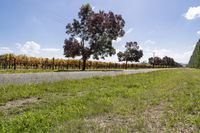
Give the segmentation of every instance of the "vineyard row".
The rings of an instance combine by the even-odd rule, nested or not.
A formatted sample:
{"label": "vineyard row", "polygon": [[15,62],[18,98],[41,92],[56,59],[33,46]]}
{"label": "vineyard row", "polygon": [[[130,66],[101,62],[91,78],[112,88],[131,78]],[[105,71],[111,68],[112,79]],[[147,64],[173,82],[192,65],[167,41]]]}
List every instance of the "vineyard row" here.
{"label": "vineyard row", "polygon": [[[73,69],[81,69],[82,62],[81,60],[77,60],[59,59],[51,58],[53,59],[45,58],[30,57],[25,55],[23,55],[5,54],[4,55],[0,55],[0,69],[60,69],[64,70]],[[87,69],[124,69],[126,66],[126,64],[114,63],[109,62],[91,61],[87,61],[86,66]],[[153,66],[146,64],[128,64],[127,68],[150,68]]]}

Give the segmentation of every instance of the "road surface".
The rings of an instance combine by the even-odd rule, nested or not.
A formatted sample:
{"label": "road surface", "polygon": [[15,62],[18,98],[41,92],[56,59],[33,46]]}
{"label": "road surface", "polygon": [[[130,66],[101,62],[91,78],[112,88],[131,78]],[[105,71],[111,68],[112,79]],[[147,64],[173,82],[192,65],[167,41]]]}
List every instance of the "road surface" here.
{"label": "road surface", "polygon": [[0,74],[0,84],[22,84],[35,83],[50,82],[63,80],[80,79],[95,77],[109,76],[113,76],[126,74],[130,74],[145,73],[160,70],[162,69],[139,69],[137,70],[128,70],[110,71],[88,71],[82,72],[84,71],[74,72],[55,72],[37,73],[32,73],[14,74]]}

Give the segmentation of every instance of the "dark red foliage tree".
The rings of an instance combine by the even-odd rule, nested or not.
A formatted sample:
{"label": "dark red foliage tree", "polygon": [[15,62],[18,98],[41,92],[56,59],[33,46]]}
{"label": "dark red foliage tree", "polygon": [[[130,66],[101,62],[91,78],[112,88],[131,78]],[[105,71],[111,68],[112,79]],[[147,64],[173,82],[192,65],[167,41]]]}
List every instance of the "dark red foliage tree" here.
{"label": "dark red foliage tree", "polygon": [[115,50],[112,45],[112,41],[117,39],[118,37],[122,37],[125,33],[123,29],[125,24],[125,22],[122,17],[121,15],[116,15],[112,12],[105,13],[104,11],[100,11],[96,13],[94,12],[89,4],[86,4],[81,7],[79,12],[78,14],[79,18],[78,20],[74,19],[72,23],[69,23],[66,27],[66,32],[69,36],[69,38],[64,41],[64,55],[67,57],[71,57],[73,58],[77,56],[81,56],[83,61],[83,65],[82,70],[85,70],[86,65],[86,61],[93,55],[93,59],[97,59],[98,60],[100,58],[104,59],[104,57],[111,56],[115,54]]}
{"label": "dark red foliage tree", "polygon": [[118,55],[117,53],[119,61],[125,61],[126,63],[126,67],[127,69],[127,65],[128,61],[133,62],[139,62],[139,60],[143,55],[143,51],[139,49],[138,43],[136,42],[127,42],[125,48],[127,49],[123,52],[119,52]]}
{"label": "dark red foliage tree", "polygon": [[149,64],[153,65],[154,68],[154,65],[161,65],[162,63],[162,59],[159,57],[152,57],[150,58],[149,59]]}
{"label": "dark red foliage tree", "polygon": [[149,60],[149,64],[153,65],[154,68],[154,65],[160,66],[161,68],[161,66],[164,67],[182,67],[182,65],[174,61],[174,59],[170,57],[166,56],[161,59],[160,57],[150,57]]}
{"label": "dark red foliage tree", "polygon": [[173,58],[171,58],[167,56],[165,56],[164,58],[163,56],[162,63],[163,65],[167,67],[167,66],[172,67],[174,67],[176,63]]}

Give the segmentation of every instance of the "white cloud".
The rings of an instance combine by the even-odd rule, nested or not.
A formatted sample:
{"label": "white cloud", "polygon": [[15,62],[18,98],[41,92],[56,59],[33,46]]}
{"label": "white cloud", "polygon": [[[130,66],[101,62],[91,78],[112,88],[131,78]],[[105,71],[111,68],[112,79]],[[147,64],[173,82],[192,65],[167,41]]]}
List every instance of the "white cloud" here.
{"label": "white cloud", "polygon": [[131,33],[133,30],[133,28],[129,28],[126,33],[127,34]]}
{"label": "white cloud", "polygon": [[143,43],[142,44],[143,48],[142,46],[144,56],[143,57],[141,60],[142,61],[147,61],[148,63],[148,58],[152,57],[154,52],[156,57],[157,56],[163,58],[164,56],[168,56],[174,58],[175,61],[181,63],[188,63],[191,55],[192,55],[192,53],[194,49],[195,45],[192,45],[190,49],[189,50],[184,52],[178,51],[173,50],[160,47],[155,46],[156,42],[151,40],[148,40]]}
{"label": "white cloud", "polygon": [[176,51],[163,48],[153,47],[146,45],[148,46],[144,46],[143,49],[144,56],[143,57],[141,60],[142,61],[147,61],[148,63],[148,58],[152,57],[153,56],[153,52],[155,52],[155,56],[157,56],[163,58],[164,56],[168,56],[174,58],[175,61],[181,63],[188,63],[193,51],[194,47],[195,46],[191,46],[190,50],[183,52]]}
{"label": "white cloud", "polygon": [[33,41],[28,41],[24,44],[17,43],[16,45],[19,50],[19,53],[17,54],[25,54],[31,56],[37,56],[53,58],[52,57],[58,58],[62,58],[65,56],[61,55],[64,53],[60,50],[62,49],[54,48],[41,48],[41,45]]}
{"label": "white cloud", "polygon": [[45,48],[40,50],[43,52],[59,52],[60,50],[61,49],[51,48]]}
{"label": "white cloud", "polygon": [[40,45],[33,41],[27,41],[24,45],[18,44],[19,47],[21,52],[24,54],[28,54],[33,56],[40,53],[40,47],[41,49]]}
{"label": "white cloud", "polygon": [[197,31],[197,34],[200,35],[200,31]]}
{"label": "white cloud", "polygon": [[187,20],[192,20],[197,18],[200,17],[200,6],[196,6],[198,7],[190,7],[185,15],[184,15]]}
{"label": "white cloud", "polygon": [[158,48],[144,47],[143,49],[144,55],[143,59],[148,60],[148,58],[152,57],[153,55],[154,52],[156,54],[154,55],[160,57],[169,56],[171,53],[171,51],[167,49],[162,48]]}
{"label": "white cloud", "polygon": [[0,47],[0,54],[13,53],[13,49],[12,51],[9,47]]}
{"label": "white cloud", "polygon": [[155,44],[157,42],[150,40],[148,40],[143,43],[145,44]]}
{"label": "white cloud", "polygon": [[21,44],[19,43],[14,44],[16,45],[19,50],[21,48]]}
{"label": "white cloud", "polygon": [[115,40],[113,40],[113,43],[118,43],[122,41],[122,39],[123,38],[119,37]]}
{"label": "white cloud", "polygon": [[171,50],[163,49],[154,49],[156,50],[152,50],[154,51],[152,52],[159,53],[159,55],[162,55],[164,53],[169,53],[170,51]]}
{"label": "white cloud", "polygon": [[[143,55],[144,54],[141,60],[140,61],[140,62],[144,62],[142,61],[148,62],[148,59],[153,56],[153,52],[155,52],[155,56],[157,56],[163,58],[165,56],[171,57],[174,58],[175,61],[181,63],[188,63],[193,51],[194,47],[192,44],[190,48],[188,51],[179,51],[171,49],[163,48],[164,47],[159,47],[155,45],[156,43],[156,42],[152,40],[148,40],[146,41],[142,43],[141,42],[140,49],[144,50],[143,51]],[[111,57],[107,57],[106,60],[102,60],[100,61],[113,62],[118,62],[118,59],[117,55],[115,55]],[[124,51],[124,47],[122,46],[117,48],[116,49],[117,54],[120,51]]]}
{"label": "white cloud", "polygon": [[189,50],[191,51],[187,51],[183,53],[172,53],[172,54],[171,58],[172,56],[175,60],[176,61],[180,63],[188,63],[192,54],[193,50]]}
{"label": "white cloud", "polygon": [[97,7],[94,6],[92,6],[92,10],[93,10]]}
{"label": "white cloud", "polygon": [[185,51],[184,55],[188,55],[191,56],[193,51],[194,50],[191,50],[186,52]]}

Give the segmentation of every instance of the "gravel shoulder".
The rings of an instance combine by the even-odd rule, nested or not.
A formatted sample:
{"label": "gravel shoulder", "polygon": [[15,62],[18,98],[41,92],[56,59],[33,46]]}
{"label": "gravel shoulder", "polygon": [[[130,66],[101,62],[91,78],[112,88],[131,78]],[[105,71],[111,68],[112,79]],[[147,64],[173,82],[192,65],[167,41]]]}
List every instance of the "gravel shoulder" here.
{"label": "gravel shoulder", "polygon": [[50,82],[64,80],[76,79],[80,79],[96,77],[109,76],[113,76],[127,74],[131,74],[144,73],[161,70],[162,69],[139,69],[137,70],[130,70],[112,71],[98,71],[74,72],[56,72],[38,73],[32,73],[14,74],[0,74],[0,84],[20,84],[35,83]]}

